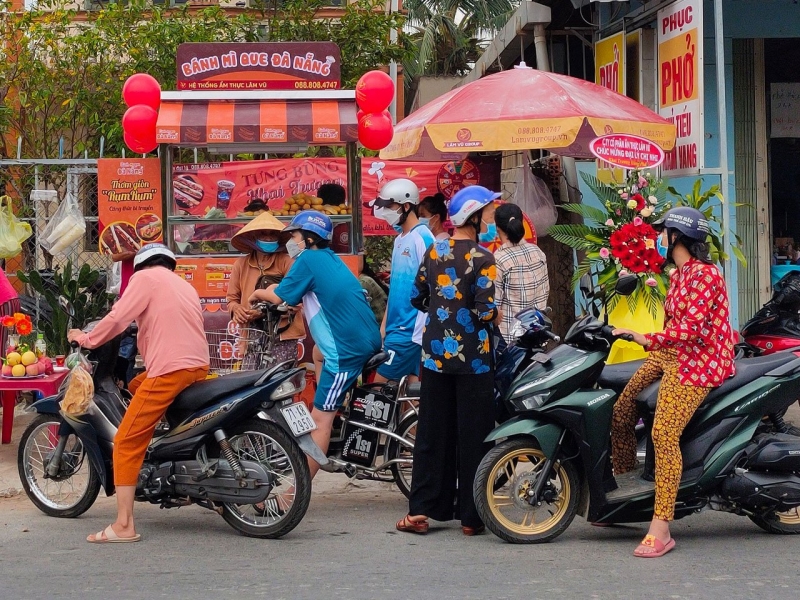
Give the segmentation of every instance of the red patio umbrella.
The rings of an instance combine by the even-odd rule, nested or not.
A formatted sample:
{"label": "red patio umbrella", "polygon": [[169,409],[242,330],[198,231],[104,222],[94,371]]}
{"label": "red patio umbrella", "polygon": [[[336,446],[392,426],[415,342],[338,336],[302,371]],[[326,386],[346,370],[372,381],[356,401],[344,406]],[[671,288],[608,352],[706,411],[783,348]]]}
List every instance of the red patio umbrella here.
{"label": "red patio umbrella", "polygon": [[665,151],[671,150],[675,143],[675,126],[643,105],[629,98],[585,80],[523,67],[513,69],[490,75],[456,89],[432,101],[397,124],[391,144],[380,153],[383,159],[441,160],[451,154],[487,151],[543,149],[574,158],[592,158],[589,145],[594,138],[611,133],[624,133],[640,136],[657,144]]}

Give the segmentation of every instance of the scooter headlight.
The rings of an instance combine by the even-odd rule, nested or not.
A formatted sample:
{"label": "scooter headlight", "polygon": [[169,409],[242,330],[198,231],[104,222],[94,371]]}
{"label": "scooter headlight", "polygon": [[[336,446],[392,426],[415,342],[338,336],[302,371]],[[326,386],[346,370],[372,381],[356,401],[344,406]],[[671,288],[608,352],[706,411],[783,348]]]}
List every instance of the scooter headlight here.
{"label": "scooter headlight", "polygon": [[538,409],[546,403],[551,394],[548,392],[517,399],[512,401],[519,410],[531,410]]}
{"label": "scooter headlight", "polygon": [[305,389],[306,383],[305,370],[299,370],[284,381],[274,390],[270,396],[270,401],[277,401],[292,397]]}

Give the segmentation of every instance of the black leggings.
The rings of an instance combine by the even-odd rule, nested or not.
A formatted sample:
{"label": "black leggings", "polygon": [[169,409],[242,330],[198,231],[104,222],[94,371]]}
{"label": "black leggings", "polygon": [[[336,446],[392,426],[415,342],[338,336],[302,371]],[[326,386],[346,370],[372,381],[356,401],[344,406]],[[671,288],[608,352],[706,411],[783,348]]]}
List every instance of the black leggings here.
{"label": "black leggings", "polygon": [[[423,369],[419,416],[414,452],[411,495],[409,503],[409,515],[414,516],[423,515],[435,520],[444,521],[459,517],[463,526],[474,527],[482,525],[474,504],[473,483],[479,463],[493,445],[483,442],[494,426],[493,373],[479,374],[443,374]],[[458,510],[453,510],[457,494]]]}

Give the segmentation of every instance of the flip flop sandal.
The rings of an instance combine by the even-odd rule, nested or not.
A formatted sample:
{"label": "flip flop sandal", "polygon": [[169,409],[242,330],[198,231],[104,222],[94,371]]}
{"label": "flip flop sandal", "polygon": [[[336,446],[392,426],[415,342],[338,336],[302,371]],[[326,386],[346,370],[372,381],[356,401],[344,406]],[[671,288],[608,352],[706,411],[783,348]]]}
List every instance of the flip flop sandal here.
{"label": "flip flop sandal", "polygon": [[426,534],[429,528],[429,524],[427,519],[416,521],[411,520],[410,515],[406,515],[403,519],[397,522],[396,527],[397,530],[403,532],[407,532],[419,534]]}
{"label": "flip flop sandal", "polygon": [[655,552],[641,552],[638,548],[634,552],[634,556],[642,558],[657,558],[663,556],[675,547],[675,542],[672,538],[665,544],[649,533],[645,537],[639,545],[644,547],[653,548]]}
{"label": "flip flop sandal", "polygon": [[277,498],[273,497],[268,499],[264,502],[258,503],[253,505],[256,510],[264,516],[274,516],[281,517],[287,512],[281,508]]}
{"label": "flip flop sandal", "polygon": [[113,543],[129,543],[141,541],[141,535],[139,534],[129,537],[119,537],[110,524],[106,529],[95,534],[93,540],[87,539],[87,542],[96,544]]}

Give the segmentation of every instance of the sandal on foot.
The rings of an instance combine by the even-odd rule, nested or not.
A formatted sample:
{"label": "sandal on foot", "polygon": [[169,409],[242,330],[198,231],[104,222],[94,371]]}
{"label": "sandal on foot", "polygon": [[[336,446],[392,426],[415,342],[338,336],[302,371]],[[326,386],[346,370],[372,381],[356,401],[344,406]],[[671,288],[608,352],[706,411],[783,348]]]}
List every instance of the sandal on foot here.
{"label": "sandal on foot", "polygon": [[93,539],[87,538],[87,542],[96,544],[111,543],[126,543],[137,542],[141,540],[141,535],[137,534],[129,537],[119,537],[110,524],[106,529],[95,534]]}
{"label": "sandal on foot", "polygon": [[428,533],[429,525],[427,518],[415,521],[411,519],[411,515],[406,515],[403,519],[397,522],[396,527],[397,531],[406,532],[421,534]]}
{"label": "sandal on foot", "polygon": [[648,533],[639,545],[654,550],[650,552],[644,552],[637,548],[634,552],[634,556],[642,558],[657,558],[663,556],[675,547],[675,542],[672,538],[665,544],[656,538],[654,535],[649,534]]}
{"label": "sandal on foot", "polygon": [[265,502],[257,503],[252,506],[263,516],[273,516],[282,517],[286,512],[280,505],[277,498],[273,497],[267,499]]}
{"label": "sandal on foot", "polygon": [[469,537],[483,534],[485,531],[485,525],[481,525],[476,527],[462,526],[462,532],[464,535]]}

